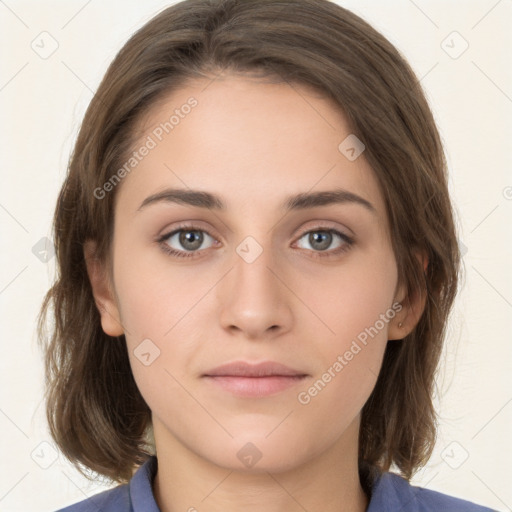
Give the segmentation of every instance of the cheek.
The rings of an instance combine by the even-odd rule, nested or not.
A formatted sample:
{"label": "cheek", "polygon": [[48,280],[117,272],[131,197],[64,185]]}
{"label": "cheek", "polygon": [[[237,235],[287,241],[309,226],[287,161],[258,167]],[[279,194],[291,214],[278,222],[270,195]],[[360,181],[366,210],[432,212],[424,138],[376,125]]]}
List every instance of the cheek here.
{"label": "cheek", "polygon": [[[376,379],[387,340],[387,322],[381,319],[392,305],[397,273],[391,249],[383,244],[371,251],[360,251],[350,256],[346,264],[336,269],[308,264],[308,268],[288,268],[287,280],[294,283],[294,293],[301,298],[302,305],[292,295],[287,299],[293,314],[295,325],[291,328],[302,334],[297,337],[304,355],[313,357],[318,363],[315,368],[319,376],[331,368],[329,392],[323,392],[325,400],[332,393],[337,406],[346,407],[368,395]],[[204,326],[217,319],[216,308],[211,301],[215,294],[208,294],[219,278],[199,263],[189,267],[173,266],[153,248],[127,251],[127,247],[138,247],[134,241],[125,243],[126,247],[119,245],[114,257],[115,279],[122,321],[127,330],[126,337],[135,378],[143,389],[147,373],[141,361],[135,358],[134,353],[143,340],[149,339],[155,344],[154,353],[161,352],[152,367],[153,374],[166,368],[173,373],[184,371],[196,350],[194,343],[204,338]],[[333,365],[340,369],[338,356],[343,356],[343,371],[336,371]],[[335,397],[341,393],[341,400]],[[186,376],[175,374],[177,378]]]}
{"label": "cheek", "polygon": [[[327,273],[325,270],[309,279],[305,279],[298,276],[296,282],[301,282],[300,296],[307,297],[307,305],[321,322],[316,322],[324,335],[320,337],[331,341],[323,346],[331,347],[333,351],[339,351],[350,345],[351,341],[361,334],[360,338],[364,338],[364,333],[370,330],[379,342],[386,341],[389,321],[394,317],[393,303],[397,278],[397,270],[393,254],[387,246],[381,246],[378,250],[354,253],[347,262],[334,272],[330,268]],[[374,334],[376,328],[379,334]]]}
{"label": "cheek", "polygon": [[116,269],[115,280],[117,293],[120,300],[120,311],[123,322],[129,332],[128,335],[134,343],[138,339],[151,338],[163,342],[171,338],[175,331],[181,329],[182,322],[187,320],[189,316],[193,316],[193,310],[212,285],[207,279],[198,279],[198,271],[185,270],[177,265],[173,267],[156,248],[146,249],[132,252],[129,257],[124,257],[119,249],[119,257],[115,261]]}
{"label": "cheek", "polygon": [[[392,252],[384,246],[381,250],[362,255],[354,259],[337,273],[335,277],[331,274],[328,279],[315,280],[316,286],[309,286],[307,295],[309,308],[318,314],[321,321],[309,322],[309,338],[314,341],[316,355],[322,363],[318,369],[318,384],[310,393],[307,389],[304,403],[322,393],[323,399],[310,401],[320,408],[322,404],[330,403],[329,407],[339,412],[361,407],[371,393],[379,373],[388,339],[388,326],[395,316],[397,307],[393,307],[397,275],[396,265]],[[307,291],[304,283],[302,294]],[[315,323],[316,330],[311,329]]]}
{"label": "cheek", "polygon": [[[160,262],[148,261],[149,251],[138,248],[135,242],[120,236],[114,252],[114,281],[119,304],[119,311],[122,323],[125,328],[125,336],[133,375],[140,390],[146,401],[151,408],[152,397],[155,393],[155,382],[162,383],[157,388],[169,383],[170,377],[165,370],[174,373],[174,369],[168,365],[170,360],[175,362],[177,368],[186,368],[183,354],[186,349],[186,342],[170,345],[187,317],[188,305],[193,298],[186,295],[194,295],[178,272],[170,273],[169,268],[163,269]],[[134,250],[128,251],[129,246]],[[171,359],[169,352],[172,348]]]}

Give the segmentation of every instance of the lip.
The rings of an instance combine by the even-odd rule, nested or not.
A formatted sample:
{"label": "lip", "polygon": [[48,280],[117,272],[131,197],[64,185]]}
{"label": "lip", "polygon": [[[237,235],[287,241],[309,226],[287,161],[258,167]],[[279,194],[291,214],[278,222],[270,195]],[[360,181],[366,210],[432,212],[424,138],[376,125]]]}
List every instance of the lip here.
{"label": "lip", "polygon": [[227,363],[214,368],[206,372],[203,376],[227,376],[250,377],[259,377],[282,376],[287,377],[302,376],[308,375],[305,372],[299,371],[277,362],[271,361],[265,361],[257,364],[253,364],[243,361],[236,361]]}
{"label": "lip", "polygon": [[280,363],[269,361],[256,364],[252,364],[242,361],[236,361],[216,367],[201,376],[208,381],[226,391],[232,394],[243,397],[262,397],[279,393],[296,385],[309,375],[305,373],[291,368]]}

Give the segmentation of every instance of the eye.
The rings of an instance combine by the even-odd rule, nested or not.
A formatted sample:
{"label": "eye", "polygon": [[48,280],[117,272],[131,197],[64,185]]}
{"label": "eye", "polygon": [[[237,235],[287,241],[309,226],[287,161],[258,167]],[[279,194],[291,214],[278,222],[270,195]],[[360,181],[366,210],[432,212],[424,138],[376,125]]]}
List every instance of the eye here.
{"label": "eye", "polygon": [[[215,243],[206,247],[202,247],[206,239],[216,240],[205,230],[193,225],[183,225],[178,228],[161,236],[157,241],[165,253],[177,257],[195,257],[200,251],[215,245]],[[299,241],[305,238],[311,249],[307,247],[299,247],[302,249],[312,250],[314,257],[330,257],[338,255],[350,249],[354,243],[353,239],[347,235],[331,228],[318,228],[305,232],[299,239]],[[328,250],[336,239],[338,243],[335,247]]]}
{"label": "eye", "polygon": [[[350,249],[354,243],[353,239],[345,234],[333,229],[324,229],[318,228],[305,233],[298,239],[300,240],[306,237],[306,241],[312,248],[316,257],[326,257],[335,256]],[[327,250],[337,238],[338,240],[338,245],[328,252]]]}
{"label": "eye", "polygon": [[[212,236],[203,229],[200,229],[194,226],[181,226],[181,227],[165,234],[157,240],[165,252],[171,255],[179,257],[193,257],[198,253],[206,237],[214,240]],[[207,247],[202,247],[202,249],[209,248]]]}

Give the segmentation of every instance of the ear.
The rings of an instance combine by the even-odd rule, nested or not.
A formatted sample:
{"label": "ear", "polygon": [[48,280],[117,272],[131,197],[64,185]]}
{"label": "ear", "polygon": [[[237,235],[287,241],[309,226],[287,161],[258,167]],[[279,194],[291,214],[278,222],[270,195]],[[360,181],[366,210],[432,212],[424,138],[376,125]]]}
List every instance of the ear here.
{"label": "ear", "polygon": [[84,254],[88,275],[90,281],[95,302],[101,316],[101,323],[103,331],[107,334],[114,337],[124,334],[124,330],[121,324],[120,314],[110,282],[105,263],[101,261],[96,254],[96,242],[92,240],[87,240],[84,244]]}
{"label": "ear", "polygon": [[[426,289],[416,289],[411,295],[407,297],[405,287],[402,285],[398,290],[395,296],[395,301],[400,303],[402,308],[395,316],[388,326],[388,340],[401,340],[411,333],[416,326],[425,308],[426,300],[427,296]],[[425,274],[429,263],[426,254],[417,252],[416,256],[423,269]]]}

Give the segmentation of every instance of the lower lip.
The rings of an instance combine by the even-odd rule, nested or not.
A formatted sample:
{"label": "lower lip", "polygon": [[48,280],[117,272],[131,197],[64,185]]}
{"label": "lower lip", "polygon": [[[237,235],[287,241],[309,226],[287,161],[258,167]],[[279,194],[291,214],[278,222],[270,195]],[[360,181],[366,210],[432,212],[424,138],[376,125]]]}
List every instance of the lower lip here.
{"label": "lower lip", "polygon": [[279,393],[296,385],[304,380],[305,376],[279,376],[257,377],[225,376],[205,376],[207,380],[229,392],[238,396],[251,397],[262,397]]}

